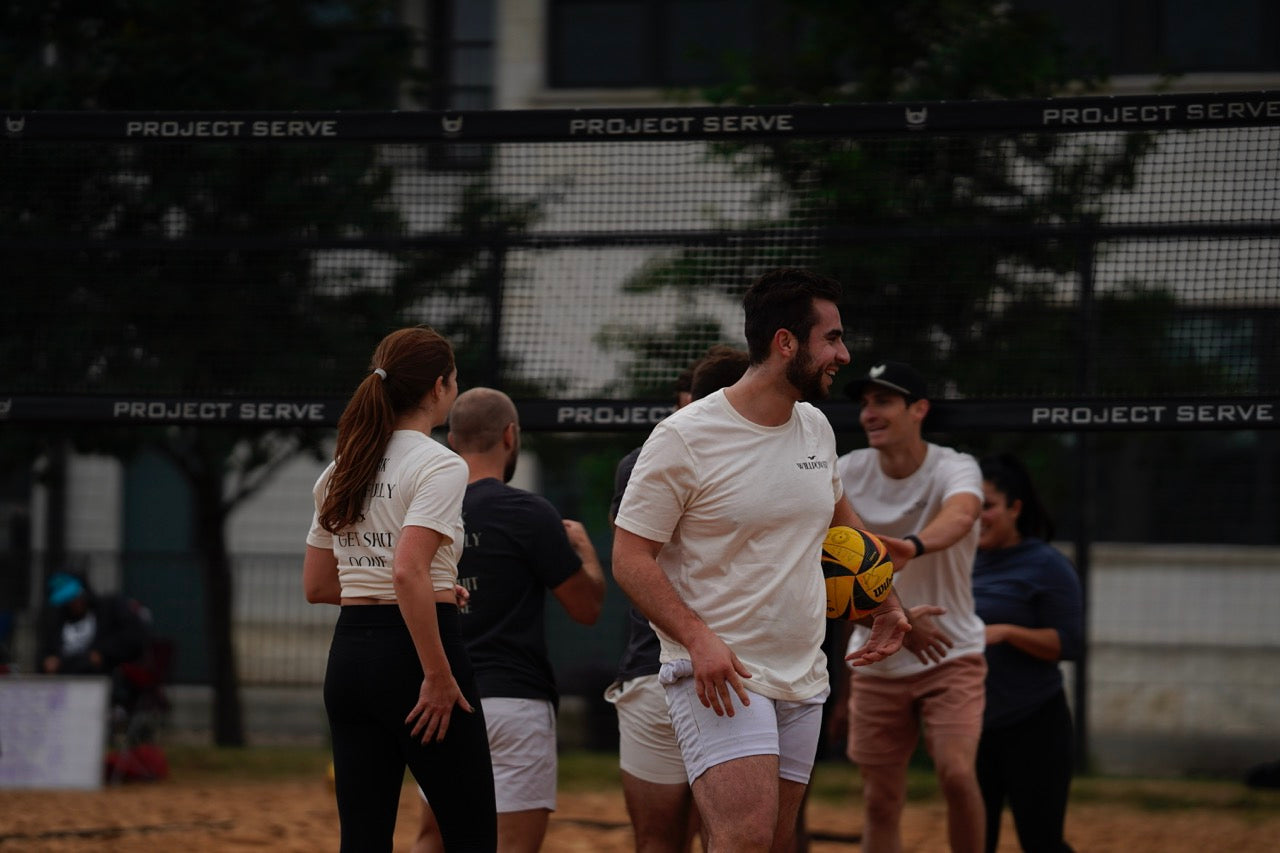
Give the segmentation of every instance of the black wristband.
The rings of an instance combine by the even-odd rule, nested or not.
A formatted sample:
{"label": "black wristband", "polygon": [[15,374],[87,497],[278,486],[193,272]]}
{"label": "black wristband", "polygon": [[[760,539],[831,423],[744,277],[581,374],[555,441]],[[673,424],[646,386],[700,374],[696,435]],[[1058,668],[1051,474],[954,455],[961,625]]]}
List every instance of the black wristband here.
{"label": "black wristband", "polygon": [[926,549],[921,539],[916,534],[910,534],[902,538],[905,540],[912,543],[915,547],[916,551],[914,556],[919,557],[925,553]]}

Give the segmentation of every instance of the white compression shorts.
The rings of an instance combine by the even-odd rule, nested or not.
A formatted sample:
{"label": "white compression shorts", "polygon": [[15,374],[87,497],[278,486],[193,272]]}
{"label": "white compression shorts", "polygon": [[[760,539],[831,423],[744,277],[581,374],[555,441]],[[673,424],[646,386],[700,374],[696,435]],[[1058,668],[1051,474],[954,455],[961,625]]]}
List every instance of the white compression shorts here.
{"label": "white compression shorts", "polygon": [[[779,756],[779,777],[803,784],[808,784],[816,754],[822,719],[822,707],[830,689],[804,701],[774,700],[756,693],[750,693],[750,705],[744,707],[735,694],[731,695],[735,716],[717,716],[713,710],[702,705],[697,695],[694,678],[683,675],[665,685],[670,718],[680,745],[690,784],[712,766],[743,757],[766,754]],[[664,665],[664,672],[670,672],[669,665]]]}

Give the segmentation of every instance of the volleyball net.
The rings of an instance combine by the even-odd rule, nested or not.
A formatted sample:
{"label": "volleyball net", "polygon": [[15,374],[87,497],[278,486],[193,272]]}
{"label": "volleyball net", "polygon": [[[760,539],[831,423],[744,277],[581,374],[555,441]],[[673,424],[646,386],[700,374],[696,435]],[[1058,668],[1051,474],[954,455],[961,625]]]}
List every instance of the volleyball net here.
{"label": "volleyball net", "polygon": [[[646,429],[668,412],[674,377],[714,343],[743,345],[740,297],[753,278],[775,266],[808,266],[836,276],[845,287],[842,315],[853,363],[836,387],[880,359],[907,359],[936,381],[933,424],[952,429],[1038,430],[1276,428],[1280,417],[1280,92],[1011,101],[768,107],[692,107],[427,113],[7,113],[0,148],[0,273],[5,282],[5,333],[0,340],[0,422],[332,426],[382,334],[397,326],[428,323],[456,345],[462,386],[499,386],[518,400],[525,429],[571,431]],[[853,403],[835,398],[825,407],[837,426],[854,422]]]}

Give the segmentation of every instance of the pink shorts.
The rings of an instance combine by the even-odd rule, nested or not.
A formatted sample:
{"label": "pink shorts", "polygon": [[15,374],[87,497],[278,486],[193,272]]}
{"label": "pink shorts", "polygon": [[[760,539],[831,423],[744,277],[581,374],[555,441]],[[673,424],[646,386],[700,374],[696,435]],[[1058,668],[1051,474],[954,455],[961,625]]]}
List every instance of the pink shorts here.
{"label": "pink shorts", "polygon": [[900,678],[882,678],[854,669],[851,674],[849,705],[849,729],[847,755],[854,763],[870,765],[906,764],[914,751],[922,724],[931,754],[935,739],[949,736],[972,737],[976,743],[981,734],[985,699],[986,660],[982,655],[970,654],[943,663],[924,672]]}

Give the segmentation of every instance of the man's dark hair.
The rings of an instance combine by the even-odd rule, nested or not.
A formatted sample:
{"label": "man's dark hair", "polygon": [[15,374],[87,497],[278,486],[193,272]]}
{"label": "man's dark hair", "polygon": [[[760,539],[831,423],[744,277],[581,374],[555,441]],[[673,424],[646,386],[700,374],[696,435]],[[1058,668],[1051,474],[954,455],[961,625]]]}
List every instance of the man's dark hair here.
{"label": "man's dark hair", "polygon": [[772,339],[777,330],[785,328],[803,342],[807,341],[816,317],[813,303],[815,299],[824,299],[838,304],[842,291],[840,284],[834,279],[811,270],[800,268],[779,268],[764,273],[751,284],[743,298],[745,318],[744,329],[751,363],[756,364],[764,361],[768,356]]}
{"label": "man's dark hair", "polygon": [[749,365],[749,357],[745,351],[724,345],[713,345],[697,364],[694,371],[690,390],[692,399],[698,400],[720,389],[734,384],[746,371]]}
{"label": "man's dark hair", "polygon": [[691,390],[693,374],[698,363],[696,362],[687,367],[678,374],[674,383],[673,389],[675,401],[678,407],[681,401],[679,396],[683,393],[689,393]]}

